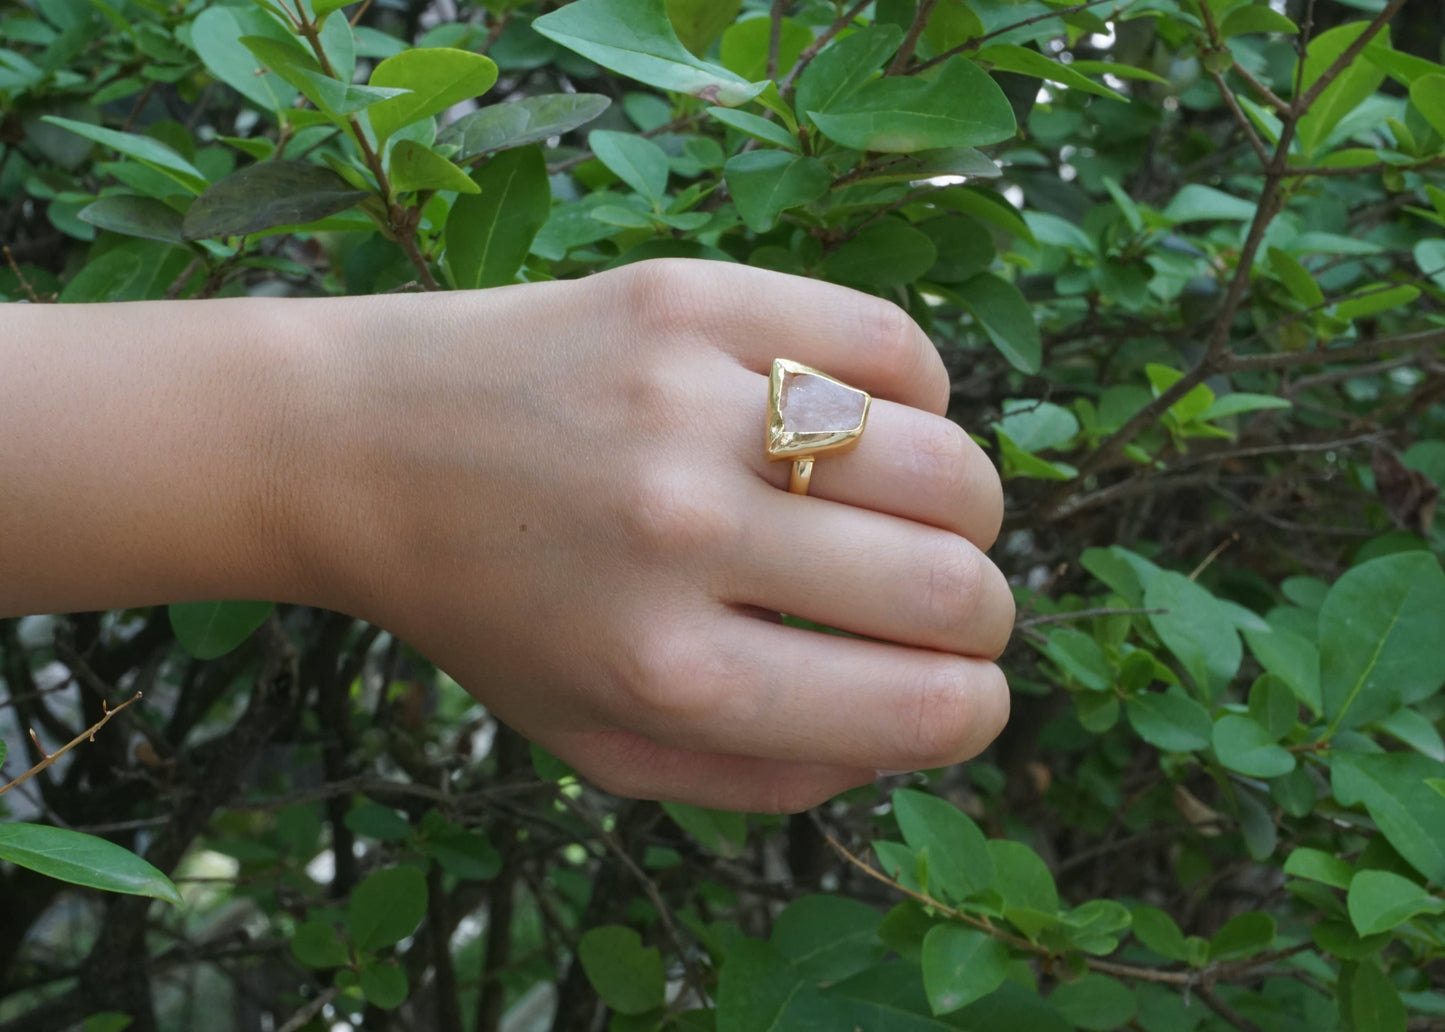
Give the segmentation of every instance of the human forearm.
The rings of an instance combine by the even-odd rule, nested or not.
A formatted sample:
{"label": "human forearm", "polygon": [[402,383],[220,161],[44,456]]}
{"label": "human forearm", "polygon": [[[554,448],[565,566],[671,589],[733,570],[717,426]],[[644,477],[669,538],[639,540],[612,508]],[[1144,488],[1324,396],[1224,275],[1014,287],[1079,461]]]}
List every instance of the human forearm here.
{"label": "human forearm", "polygon": [[0,314],[0,615],[120,607],[190,599],[274,596],[293,578],[281,475],[294,460],[297,388],[311,343],[285,302],[239,299],[204,302],[148,302],[96,305],[3,305]]}

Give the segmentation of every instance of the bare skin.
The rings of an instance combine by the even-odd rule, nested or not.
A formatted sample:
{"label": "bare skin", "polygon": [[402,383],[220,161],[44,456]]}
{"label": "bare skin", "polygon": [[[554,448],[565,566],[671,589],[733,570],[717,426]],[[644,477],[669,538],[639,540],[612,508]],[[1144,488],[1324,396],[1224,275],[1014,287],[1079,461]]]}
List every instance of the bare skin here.
{"label": "bare skin", "polygon": [[[1006,581],[984,554],[998,533],[1002,504],[998,478],[986,457],[944,413],[949,381],[932,343],[897,306],[844,288],[723,263],[659,260],[580,280],[466,293],[304,300],[248,299],[82,306],[0,305],[0,616],[218,598],[261,598],[323,606],[376,622],[421,650],[505,721],[614,793],[750,811],[799,811],[887,770],[933,767],[968,759],[989,744],[1008,716],[1008,689],[996,664],[1015,615]],[[819,368],[875,395],[867,430],[854,452],[819,458],[808,498],[787,494],[788,465],[763,456],[768,369],[779,354]],[[779,623],[783,611],[877,640],[818,634]]]}

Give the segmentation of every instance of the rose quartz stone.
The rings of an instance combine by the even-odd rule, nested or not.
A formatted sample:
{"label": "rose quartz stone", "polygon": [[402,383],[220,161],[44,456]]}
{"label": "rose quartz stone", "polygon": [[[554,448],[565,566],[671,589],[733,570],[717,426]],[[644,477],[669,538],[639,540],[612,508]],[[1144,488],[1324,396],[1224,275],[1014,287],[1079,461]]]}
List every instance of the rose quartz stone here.
{"label": "rose quartz stone", "polygon": [[789,373],[784,376],[781,394],[781,410],[785,430],[793,433],[816,432],[841,432],[857,428],[862,420],[866,398],[863,393],[811,374],[801,373]]}

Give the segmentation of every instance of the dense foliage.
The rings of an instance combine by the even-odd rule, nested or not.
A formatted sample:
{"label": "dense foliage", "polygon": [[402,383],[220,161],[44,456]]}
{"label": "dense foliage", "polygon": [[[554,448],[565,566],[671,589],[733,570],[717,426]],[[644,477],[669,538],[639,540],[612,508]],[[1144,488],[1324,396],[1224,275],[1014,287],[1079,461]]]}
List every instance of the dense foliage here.
{"label": "dense foliage", "polygon": [[840,282],[896,300],[930,331],[954,375],[953,416],[993,452],[1007,480],[1009,519],[997,556],[1021,602],[1015,643],[1003,660],[1016,696],[1012,726],[984,758],[957,768],[886,777],[807,816],[744,816],[607,798],[505,729],[390,635],[335,614],[252,602],[0,621],[7,776],[42,768],[4,797],[13,821],[0,830],[0,1030],[595,1029],[1131,1030],[1417,1030],[1445,1028],[1445,526],[1435,513],[1445,468],[1445,30],[1438,4],[1400,0],[782,0],[366,1],[28,0],[0,17],[0,297],[34,302],[467,288],[567,277],[657,256],[736,261]]}

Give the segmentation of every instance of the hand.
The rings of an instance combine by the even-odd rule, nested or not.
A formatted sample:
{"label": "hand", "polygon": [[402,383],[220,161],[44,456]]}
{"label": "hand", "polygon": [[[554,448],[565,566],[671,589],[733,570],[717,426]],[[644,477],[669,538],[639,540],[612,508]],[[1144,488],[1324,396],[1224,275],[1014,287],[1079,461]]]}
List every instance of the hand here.
{"label": "hand", "polygon": [[[756,811],[798,811],[875,777],[877,769],[934,768],[976,755],[1008,717],[1008,687],[994,663],[1011,631],[1015,607],[1004,578],[984,554],[1000,528],[1002,491],[990,461],[959,427],[944,417],[950,382],[931,341],[897,306],[841,287],[735,265],[674,260],[643,263],[584,279],[477,292],[309,302],[337,332],[313,352],[306,429],[293,443],[289,486],[300,567],[295,595],[379,623],[425,653],[505,721],[613,793]],[[777,355],[812,365],[875,395],[867,427],[855,451],[818,458],[809,497],[787,494],[788,464],[764,459],[768,372]],[[865,637],[826,635],[781,624],[785,612]]]}

